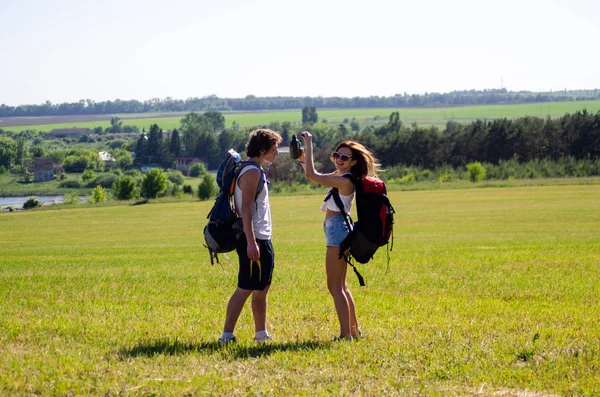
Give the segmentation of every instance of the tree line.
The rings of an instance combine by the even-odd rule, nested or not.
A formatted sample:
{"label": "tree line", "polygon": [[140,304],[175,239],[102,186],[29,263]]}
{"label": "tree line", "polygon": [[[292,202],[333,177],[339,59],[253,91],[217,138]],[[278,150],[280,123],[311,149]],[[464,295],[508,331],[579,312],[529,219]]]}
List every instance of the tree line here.
{"label": "tree line", "polygon": [[[403,124],[398,112],[392,112],[386,124],[378,127],[369,126],[361,130],[354,130],[343,124],[334,125],[320,122],[315,108],[308,106],[302,112],[305,122],[302,126],[276,122],[265,126],[280,132],[283,138],[283,146],[288,144],[292,134],[298,134],[304,129],[311,131],[316,146],[315,159],[326,172],[331,165],[329,156],[334,146],[342,140],[351,139],[359,141],[375,152],[385,168],[403,166],[434,170],[445,167],[463,167],[472,162],[499,164],[510,160],[523,163],[542,159],[555,162],[565,158],[580,160],[600,160],[600,112],[593,113],[583,110],[554,119],[527,116],[516,119],[477,120],[466,124],[450,121],[444,128]],[[181,157],[197,157],[205,160],[209,169],[216,169],[229,147],[243,153],[249,132],[254,128],[225,128],[223,115],[215,110],[202,114],[191,112],[181,119],[180,127],[167,136],[156,123],[139,135],[137,139],[126,141],[115,140],[110,144],[119,165],[125,168],[150,164],[159,165],[165,169],[175,168],[175,159]],[[44,148],[44,142],[50,142],[37,135],[31,137],[23,135],[18,137],[0,136],[0,167],[6,171],[17,165],[23,165],[27,158],[47,156],[59,161],[67,172],[82,172],[89,166],[94,151],[85,156],[72,150],[51,151]],[[296,180],[298,176],[294,169],[296,164],[281,156],[270,172],[275,180]],[[136,153],[133,161],[131,152]]]}
{"label": "tree line", "polygon": [[487,90],[477,90],[455,91],[447,93],[397,94],[393,96],[347,97],[257,97],[251,94],[243,98],[222,98],[212,95],[200,98],[196,97],[186,99],[156,98],[144,101],[134,100],[95,101],[91,99],[83,99],[76,102],[55,104],[49,101],[41,104],[25,104],[16,106],[0,105],[0,117],[24,117],[132,113],[165,112],[239,111],[300,109],[310,105],[320,109],[329,108],[369,108],[392,107],[440,107],[495,104],[510,104],[600,99],[600,89],[547,92],[510,91],[503,89],[491,89]]}
{"label": "tree line", "polygon": [[[398,112],[392,112],[387,123],[377,128],[371,126],[356,131],[348,128],[345,124],[334,125],[313,121],[319,119],[314,107],[305,107],[302,112],[305,123],[301,126],[276,122],[265,126],[280,132],[283,138],[282,145],[287,145],[293,134],[298,134],[304,129],[311,131],[317,149],[315,154],[316,162],[327,171],[331,166],[329,156],[334,146],[342,140],[351,139],[361,142],[374,151],[384,167],[405,166],[431,170],[443,167],[463,167],[472,162],[497,164],[511,160],[522,163],[543,159],[555,162],[565,158],[599,160],[600,156],[600,113],[591,113],[585,110],[553,119],[528,116],[516,119],[477,120],[466,124],[450,121],[443,129],[433,126],[403,125]],[[229,147],[242,153],[248,134],[253,128],[235,129],[225,129],[221,113],[213,111],[204,114],[190,113],[181,120],[181,128],[173,133],[169,139],[162,139],[162,132],[158,126],[152,126],[149,136],[141,135],[136,141],[136,161],[150,163],[148,156],[156,156],[155,161],[168,166],[176,157],[199,157],[206,160],[208,169],[216,169]],[[295,180],[298,176],[293,172],[295,164],[283,156],[272,167],[270,172],[275,180]]]}

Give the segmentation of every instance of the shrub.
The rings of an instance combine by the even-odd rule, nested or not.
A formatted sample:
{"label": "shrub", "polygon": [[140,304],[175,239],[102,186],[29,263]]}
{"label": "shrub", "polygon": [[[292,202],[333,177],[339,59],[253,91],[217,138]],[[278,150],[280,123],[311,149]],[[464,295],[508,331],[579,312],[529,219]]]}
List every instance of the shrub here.
{"label": "shrub", "polygon": [[198,195],[201,200],[206,200],[212,197],[216,194],[217,190],[215,179],[212,175],[208,174],[204,176],[204,177],[198,188]]}
{"label": "shrub", "polygon": [[158,197],[162,197],[171,194],[174,185],[167,177],[165,189],[162,193],[158,194]]}
{"label": "shrub", "polygon": [[58,186],[60,188],[80,188],[81,186],[80,182],[76,180],[67,180],[60,182]]}
{"label": "shrub", "polygon": [[184,177],[181,171],[173,171],[168,174],[168,179],[173,183],[177,185],[182,185],[184,182]]}
{"label": "shrub", "polygon": [[466,167],[468,172],[470,181],[472,182],[476,182],[480,181],[484,179],[486,175],[486,169],[484,168],[480,162],[474,162],[473,163],[469,163]]}
{"label": "shrub", "polygon": [[164,173],[160,170],[156,169],[152,169],[147,173],[142,182],[141,191],[142,197],[147,198],[155,198],[164,193],[166,189],[166,181],[167,179]]}
{"label": "shrub", "polygon": [[75,192],[65,194],[63,198],[64,204],[70,205],[74,205],[79,203],[80,201],[80,199],[77,193]]}
{"label": "shrub", "polygon": [[134,178],[138,178],[142,176],[142,174],[139,170],[135,169],[131,169],[133,170],[128,170],[123,174],[130,176]]}
{"label": "shrub", "polygon": [[92,195],[90,200],[88,200],[92,203],[98,203],[107,201],[109,197],[105,190],[102,186],[99,185],[92,191]]}
{"label": "shrub", "polygon": [[93,181],[93,185],[97,186],[98,185],[99,185],[106,189],[110,189],[115,184],[119,177],[113,173],[109,173],[109,174],[100,175]]}
{"label": "shrub", "polygon": [[189,176],[194,177],[204,177],[207,173],[205,166],[201,163],[193,163],[189,170]]}
{"label": "shrub", "polygon": [[115,139],[109,143],[109,147],[112,149],[120,149],[126,142],[125,140],[119,139]]}
{"label": "shrub", "polygon": [[421,178],[424,180],[431,180],[433,176],[433,172],[428,169],[426,169],[421,172]]}
{"label": "shrub", "polygon": [[183,193],[191,195],[193,194],[193,189],[191,185],[183,185]]}
{"label": "shrub", "polygon": [[96,178],[96,175],[94,171],[90,169],[86,169],[83,173],[82,175],[82,179],[85,181],[87,181],[92,180]]}
{"label": "shrub", "polygon": [[415,180],[414,174],[411,173],[401,178],[399,181],[400,184],[409,184],[414,182]]}
{"label": "shrub", "polygon": [[19,182],[22,183],[27,184],[33,182],[34,178],[34,176],[27,168],[27,167],[22,166],[20,169]]}
{"label": "shrub", "polygon": [[183,192],[181,186],[177,184],[173,184],[170,190],[170,194],[175,197],[181,198],[183,196]]}
{"label": "shrub", "polygon": [[36,197],[30,197],[23,205],[23,209],[25,210],[35,208],[37,207],[41,207],[42,204],[41,203]]}
{"label": "shrub", "polygon": [[113,186],[114,193],[115,197],[119,200],[130,200],[136,196],[136,183],[134,179],[130,176],[123,176],[117,180]]}
{"label": "shrub", "polygon": [[90,167],[94,167],[94,163],[92,163],[88,157],[81,155],[80,156],[74,155],[69,155],[64,159],[63,163],[63,167],[66,172],[81,172],[86,169]]}

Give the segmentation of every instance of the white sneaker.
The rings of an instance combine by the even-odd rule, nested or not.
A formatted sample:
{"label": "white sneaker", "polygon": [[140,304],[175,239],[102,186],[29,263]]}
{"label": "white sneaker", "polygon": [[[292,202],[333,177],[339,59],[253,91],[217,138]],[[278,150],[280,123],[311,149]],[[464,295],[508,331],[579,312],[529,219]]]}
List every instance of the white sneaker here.
{"label": "white sneaker", "polygon": [[222,337],[219,338],[218,343],[221,344],[235,343],[236,341],[235,335],[230,338],[226,338]]}
{"label": "white sneaker", "polygon": [[255,338],[255,341],[261,343],[266,343],[271,342],[273,341],[273,337],[272,339],[271,335],[267,334],[267,335],[261,338]]}

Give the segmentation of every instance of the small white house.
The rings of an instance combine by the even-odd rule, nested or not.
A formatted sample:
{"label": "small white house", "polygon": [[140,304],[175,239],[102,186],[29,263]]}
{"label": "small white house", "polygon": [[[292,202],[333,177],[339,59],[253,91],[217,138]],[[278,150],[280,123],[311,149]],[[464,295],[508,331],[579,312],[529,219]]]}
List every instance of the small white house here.
{"label": "small white house", "polygon": [[103,162],[107,163],[108,162],[114,162],[115,160],[114,158],[110,153],[102,151],[103,152],[98,152],[99,156]]}

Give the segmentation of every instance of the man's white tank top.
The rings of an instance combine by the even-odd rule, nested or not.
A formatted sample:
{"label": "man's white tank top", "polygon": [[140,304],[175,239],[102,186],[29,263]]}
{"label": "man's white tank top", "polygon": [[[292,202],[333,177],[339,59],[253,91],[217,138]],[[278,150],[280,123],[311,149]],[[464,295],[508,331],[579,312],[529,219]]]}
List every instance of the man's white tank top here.
{"label": "man's white tank top", "polygon": [[[252,215],[255,238],[262,240],[267,240],[271,239],[272,229],[271,214],[270,209],[267,180],[265,176],[263,188],[252,207]],[[234,192],[234,201],[237,212],[241,216],[242,195],[244,195],[236,180]],[[238,178],[242,176],[246,172],[251,169],[256,169],[262,172],[258,166],[251,165],[245,167],[241,172]]]}

